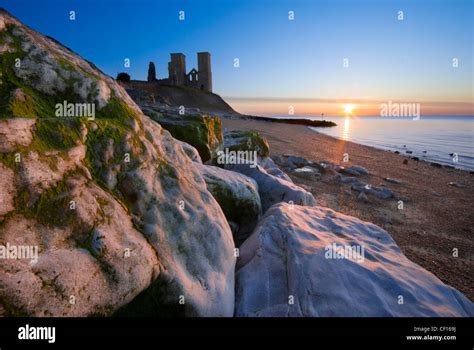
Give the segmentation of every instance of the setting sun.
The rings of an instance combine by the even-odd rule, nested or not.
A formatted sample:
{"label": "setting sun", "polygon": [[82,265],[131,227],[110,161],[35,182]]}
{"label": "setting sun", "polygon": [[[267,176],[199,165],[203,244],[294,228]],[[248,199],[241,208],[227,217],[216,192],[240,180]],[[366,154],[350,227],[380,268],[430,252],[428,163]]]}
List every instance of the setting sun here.
{"label": "setting sun", "polygon": [[346,115],[352,115],[353,111],[355,107],[353,104],[345,104],[344,107],[344,111]]}

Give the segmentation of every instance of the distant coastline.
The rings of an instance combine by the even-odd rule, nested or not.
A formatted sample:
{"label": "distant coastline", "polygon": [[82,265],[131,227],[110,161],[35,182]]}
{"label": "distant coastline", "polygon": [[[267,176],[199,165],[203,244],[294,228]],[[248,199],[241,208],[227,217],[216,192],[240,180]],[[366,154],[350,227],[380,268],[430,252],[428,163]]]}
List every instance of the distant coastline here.
{"label": "distant coastline", "polygon": [[255,116],[247,115],[242,115],[243,117],[256,120],[270,122],[283,123],[297,125],[303,125],[313,127],[333,127],[338,125],[334,122],[325,120],[314,120],[303,118],[292,118],[270,117]]}

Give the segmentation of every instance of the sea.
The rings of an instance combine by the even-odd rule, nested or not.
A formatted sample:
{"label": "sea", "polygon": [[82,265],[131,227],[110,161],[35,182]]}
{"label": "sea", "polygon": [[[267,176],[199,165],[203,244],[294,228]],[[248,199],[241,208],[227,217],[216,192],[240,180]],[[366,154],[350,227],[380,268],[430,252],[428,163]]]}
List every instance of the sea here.
{"label": "sea", "polygon": [[[322,128],[310,128],[316,131],[337,138],[386,150],[397,151],[403,154],[424,160],[467,170],[474,171],[474,116],[421,116],[417,121],[412,118],[366,117],[348,116],[350,117],[324,117],[324,119],[334,121],[337,125],[336,127]],[[321,117],[302,117],[308,119],[321,120]]]}

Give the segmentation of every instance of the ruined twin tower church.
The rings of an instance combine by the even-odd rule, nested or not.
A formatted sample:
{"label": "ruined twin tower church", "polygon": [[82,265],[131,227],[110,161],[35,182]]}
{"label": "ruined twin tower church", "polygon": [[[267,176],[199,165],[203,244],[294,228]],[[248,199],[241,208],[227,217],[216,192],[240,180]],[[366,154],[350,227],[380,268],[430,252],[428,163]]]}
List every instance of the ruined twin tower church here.
{"label": "ruined twin tower church", "polygon": [[210,53],[206,52],[200,52],[197,54],[198,58],[198,69],[193,68],[189,73],[186,73],[186,68],[185,55],[181,53],[171,53],[171,60],[168,64],[168,79],[157,79],[155,66],[153,62],[149,62],[148,77],[148,82],[154,82],[171,85],[192,87],[206,91],[212,92],[212,77],[210,57]]}

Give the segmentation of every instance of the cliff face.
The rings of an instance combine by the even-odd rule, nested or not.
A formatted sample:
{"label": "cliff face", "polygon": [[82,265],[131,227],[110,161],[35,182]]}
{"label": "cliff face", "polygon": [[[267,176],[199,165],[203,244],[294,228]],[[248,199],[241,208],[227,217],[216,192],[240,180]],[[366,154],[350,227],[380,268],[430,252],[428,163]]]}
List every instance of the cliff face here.
{"label": "cliff face", "polygon": [[[149,119],[115,81],[69,50],[23,25],[4,11],[0,11],[0,176],[2,200],[0,207],[0,244],[11,248],[38,249],[37,258],[25,259],[10,256],[0,262],[0,315],[68,316],[110,315],[139,295],[146,298],[148,292],[153,294],[153,303],[147,306],[147,312],[157,315],[167,314],[229,316],[233,315],[234,295],[234,248],[231,231],[222,211],[183,149],[183,145],[157,124]],[[95,107],[95,115],[58,117],[57,105],[65,102]]]}

